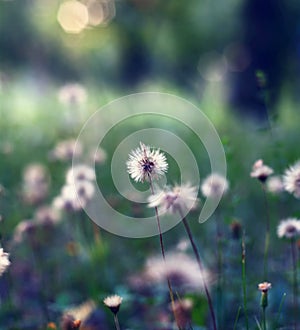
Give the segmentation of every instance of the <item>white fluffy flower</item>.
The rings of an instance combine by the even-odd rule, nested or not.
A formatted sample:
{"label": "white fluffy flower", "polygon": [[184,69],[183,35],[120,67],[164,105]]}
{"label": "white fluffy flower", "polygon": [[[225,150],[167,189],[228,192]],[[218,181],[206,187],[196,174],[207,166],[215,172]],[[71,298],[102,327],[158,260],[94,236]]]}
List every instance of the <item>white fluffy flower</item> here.
{"label": "white fluffy flower", "polygon": [[284,189],[288,192],[292,194],[297,198],[300,198],[300,161],[298,161],[298,162],[285,171],[285,176],[284,174],[283,181]]}
{"label": "white fluffy flower", "polygon": [[300,220],[296,218],[287,218],[289,219],[282,220],[278,226],[277,231],[278,237],[281,238],[287,238],[289,239],[298,236],[300,233]]}
{"label": "white fluffy flower", "polygon": [[183,212],[188,211],[196,207],[197,201],[197,194],[198,190],[197,187],[192,186],[188,183],[189,184],[184,184],[180,186],[175,186],[172,188],[168,188],[157,193],[153,195],[148,198],[149,207],[158,207],[160,213],[171,212],[169,213]]}
{"label": "white fluffy flower", "polygon": [[279,176],[272,176],[267,180],[266,185],[268,191],[274,194],[278,194],[281,193],[284,189],[282,178]]}
{"label": "white fluffy flower", "polygon": [[82,164],[78,165],[76,165],[69,169],[66,176],[66,182],[69,184],[73,184],[74,182],[86,180],[89,181],[93,181],[97,178],[96,177],[94,169],[86,165]]}
{"label": "white fluffy flower", "polygon": [[5,252],[4,251],[1,247],[0,252],[0,276],[4,273],[10,264],[9,258],[9,254]]}
{"label": "white fluffy flower", "polygon": [[126,164],[127,166],[127,170],[132,179],[138,182],[143,182],[150,179],[156,179],[167,171],[168,166],[165,155],[161,153],[159,149],[153,150],[148,146],[147,146],[140,142],[140,147],[132,151],[129,155],[129,159]]}
{"label": "white fluffy flower", "polygon": [[263,163],[263,160],[259,159],[254,164],[252,168],[252,172],[250,174],[251,177],[259,179],[261,182],[265,182],[268,177],[272,174],[273,174],[273,169]]}
{"label": "white fluffy flower", "polygon": [[228,191],[229,186],[228,182],[225,177],[217,173],[212,173],[214,174],[209,175],[204,181],[201,187],[202,194],[206,197],[209,197],[216,198],[220,197]]}

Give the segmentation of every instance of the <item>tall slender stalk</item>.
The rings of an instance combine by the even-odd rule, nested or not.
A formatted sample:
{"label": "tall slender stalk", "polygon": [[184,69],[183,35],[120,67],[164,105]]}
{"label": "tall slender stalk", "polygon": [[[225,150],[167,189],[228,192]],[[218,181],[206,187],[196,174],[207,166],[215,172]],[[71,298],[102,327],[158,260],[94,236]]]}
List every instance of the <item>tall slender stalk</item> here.
{"label": "tall slender stalk", "polygon": [[245,317],[246,329],[249,330],[248,312],[247,303],[247,299],[246,280],[246,255],[245,238],[245,234],[243,234],[242,243],[242,278],[243,296],[244,311]]}
{"label": "tall slender stalk", "polygon": [[[162,234],[160,220],[159,216],[158,209],[159,208],[155,207],[155,211],[157,222],[158,229],[159,233],[159,238],[161,251],[164,262],[166,262],[165,251],[163,240],[163,236]],[[170,296],[172,309],[174,316],[176,324],[178,324],[177,319],[177,317],[175,311],[175,304],[174,295],[169,277],[167,275],[167,281],[169,293]],[[151,192],[154,196],[154,190],[152,180],[150,175],[148,175]]]}
{"label": "tall slender stalk", "polygon": [[114,314],[114,321],[116,328],[116,330],[120,330],[120,327],[118,319],[117,314]]}
{"label": "tall slender stalk", "polygon": [[202,281],[203,285],[207,298],[210,312],[214,330],[217,330],[216,319],[213,306],[211,297],[208,288],[206,281],[205,282],[204,270],[198,249],[195,242],[189,225],[186,218],[184,216],[181,209],[179,207],[179,212],[183,222],[186,231],[188,236],[199,267]]}
{"label": "tall slender stalk", "polygon": [[217,287],[217,313],[218,325],[221,329],[223,326],[223,321],[222,323],[223,315],[223,283],[224,278],[223,275],[223,263],[222,248],[222,244],[221,237],[222,239],[222,234],[220,226],[219,212],[217,210],[216,215],[216,230],[217,252],[217,272],[218,276]]}
{"label": "tall slender stalk", "polygon": [[297,327],[298,307],[298,281],[297,276],[298,278],[297,266],[296,247],[296,242],[294,238],[292,238],[291,241],[292,264],[293,270],[293,297],[294,317],[294,326],[295,330],[297,330],[298,326]]}
{"label": "tall slender stalk", "polygon": [[262,312],[263,326],[263,330],[267,330],[266,323],[266,309],[264,306]]}
{"label": "tall slender stalk", "polygon": [[264,267],[263,276],[264,280],[267,280],[268,274],[268,259],[270,240],[270,218],[268,201],[267,197],[266,188],[264,183],[262,183],[262,187],[264,198],[264,202],[266,213],[266,231],[265,238],[264,257]]}

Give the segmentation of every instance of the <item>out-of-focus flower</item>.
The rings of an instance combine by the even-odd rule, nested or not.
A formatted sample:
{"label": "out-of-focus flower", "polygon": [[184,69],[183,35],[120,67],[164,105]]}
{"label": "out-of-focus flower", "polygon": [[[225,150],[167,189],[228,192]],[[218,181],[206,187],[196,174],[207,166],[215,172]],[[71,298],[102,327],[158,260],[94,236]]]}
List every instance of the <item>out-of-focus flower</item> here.
{"label": "out-of-focus flower", "polygon": [[82,164],[80,165],[76,165],[69,169],[66,176],[66,180],[67,184],[73,184],[76,182],[81,181],[85,181],[85,180],[89,181],[93,181],[97,178],[96,177],[94,169],[86,165]]}
{"label": "out-of-focus flower", "polygon": [[91,160],[95,162],[97,164],[102,164],[106,161],[107,157],[107,155],[105,151],[101,148],[100,147],[95,151],[97,152],[92,151],[90,154],[90,156]]}
{"label": "out-of-focus flower", "polygon": [[158,207],[159,211],[163,213],[167,212],[174,213],[179,212],[181,215],[183,211],[184,212],[195,208],[197,204],[197,196],[198,188],[190,185],[189,183],[179,186],[175,186],[172,188],[167,188],[166,190],[162,190],[155,194],[148,197],[149,207]]}
{"label": "out-of-focus flower", "polygon": [[[174,253],[167,253],[165,262],[161,257],[153,257],[148,259],[146,265],[144,273],[144,278],[147,283],[164,283],[168,277],[171,282],[173,287],[188,292],[194,291],[203,292],[203,284],[199,272],[198,264],[186,254],[178,252]],[[211,277],[206,269],[202,274],[204,278],[206,283],[211,283]]]}
{"label": "out-of-focus flower", "polygon": [[0,250],[0,276],[6,271],[10,264],[9,258],[9,254],[5,252],[4,251],[1,247]]}
{"label": "out-of-focus flower", "polygon": [[62,317],[60,324],[60,328],[63,330],[73,330],[79,329],[81,324],[81,320],[77,319],[75,319],[72,315],[66,314],[65,313]]}
{"label": "out-of-focus flower", "polygon": [[279,176],[273,176],[269,177],[266,183],[267,190],[272,193],[274,194],[278,194],[282,192],[284,189],[283,181],[281,177]]}
{"label": "out-of-focus flower", "polygon": [[229,184],[225,177],[217,173],[213,173],[207,177],[204,181],[201,187],[202,194],[206,197],[217,198],[221,197],[222,195],[226,193],[229,187]]}
{"label": "out-of-focus flower", "polygon": [[241,237],[242,231],[242,227],[241,223],[237,220],[233,220],[230,225],[231,232],[232,234],[232,238],[236,240],[240,239]]}
{"label": "out-of-focus flower", "polygon": [[22,196],[25,203],[32,204],[37,204],[43,201],[47,197],[49,188],[49,177],[48,173],[46,169],[42,164],[35,163],[29,165],[24,169],[23,176]]}
{"label": "out-of-focus flower", "polygon": [[73,156],[81,156],[82,152],[82,145],[74,139],[68,139],[59,142],[50,153],[50,158],[54,160],[56,160],[67,161],[72,160]]}
{"label": "out-of-focus flower", "polygon": [[109,296],[104,299],[103,302],[114,314],[117,314],[118,312],[123,299],[121,296],[117,295],[111,295],[113,296]]}
{"label": "out-of-focus flower", "polygon": [[63,86],[59,91],[59,92],[58,96],[60,101],[64,104],[72,106],[77,105],[79,105],[85,102],[87,98],[87,94],[86,90],[81,84],[75,83],[71,83]]}
{"label": "out-of-focus flower", "polygon": [[156,179],[161,176],[166,172],[168,168],[168,163],[167,165],[165,154],[161,153],[159,149],[153,150],[148,146],[147,146],[141,142],[140,147],[132,151],[129,155],[129,159],[126,164],[127,166],[127,170],[132,179],[138,182],[143,182],[150,179]]}
{"label": "out-of-focus flower", "polygon": [[263,163],[263,160],[259,159],[254,164],[252,168],[252,172],[250,174],[251,177],[256,178],[262,182],[263,184],[272,173],[273,175],[273,169]]}
{"label": "out-of-focus flower", "polygon": [[263,292],[267,292],[270,288],[271,289],[272,286],[271,283],[267,282],[262,282],[264,283],[259,283],[258,285],[258,289]]}
{"label": "out-of-focus flower", "polygon": [[289,219],[282,220],[278,226],[277,229],[277,234],[279,238],[285,238],[290,239],[295,237],[299,235],[300,233],[300,220],[296,218],[287,218]]}
{"label": "out-of-focus flower", "polygon": [[79,305],[65,310],[63,314],[63,318],[67,319],[68,317],[74,321],[79,319],[83,327],[85,322],[94,311],[96,309],[96,305],[94,301],[90,300],[88,300]]}
{"label": "out-of-focus flower", "polygon": [[37,222],[42,223],[47,222],[52,223],[54,224],[59,222],[61,218],[61,217],[60,213],[56,209],[51,206],[41,206],[40,209],[39,207],[35,213],[34,219],[35,218]]}
{"label": "out-of-focus flower", "polygon": [[291,166],[286,170],[284,175],[283,177],[283,181],[284,189],[288,192],[292,194],[297,198],[300,198],[300,161],[299,161],[292,166]]}

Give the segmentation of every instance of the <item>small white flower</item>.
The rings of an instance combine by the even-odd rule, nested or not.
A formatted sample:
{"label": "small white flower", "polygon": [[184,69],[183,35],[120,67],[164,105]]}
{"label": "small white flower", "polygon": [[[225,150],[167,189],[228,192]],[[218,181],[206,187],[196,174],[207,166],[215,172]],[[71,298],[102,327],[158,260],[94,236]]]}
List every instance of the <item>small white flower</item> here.
{"label": "small white flower", "polygon": [[167,212],[174,213],[179,212],[181,213],[192,209],[196,207],[197,201],[197,194],[198,190],[197,187],[192,186],[188,183],[181,186],[175,186],[172,188],[168,188],[157,193],[153,195],[148,198],[149,207],[158,207],[161,214]]}
{"label": "small white flower", "polygon": [[79,142],[74,139],[67,139],[69,140],[64,140],[57,143],[57,144],[54,148],[50,153],[50,158],[56,160],[66,161],[71,160],[73,156],[80,156],[82,153],[82,146]]}
{"label": "small white flower", "polygon": [[267,189],[270,193],[277,194],[281,193],[284,189],[283,182],[280,176],[272,176],[267,180],[266,185]]}
{"label": "small white flower", "polygon": [[82,164],[80,165],[76,165],[69,169],[66,176],[66,180],[67,184],[73,184],[74,182],[86,180],[89,181],[93,181],[97,178],[96,177],[94,169],[86,165]]}
{"label": "small white flower", "polygon": [[126,164],[127,166],[127,170],[132,179],[138,182],[143,182],[150,179],[156,179],[167,171],[168,166],[165,155],[161,153],[159,149],[155,150],[151,150],[150,146],[147,146],[140,142],[140,147],[132,151],[129,155],[129,159]]}
{"label": "small white flower", "polygon": [[229,186],[228,182],[225,177],[217,173],[212,173],[214,174],[209,175],[204,181],[201,187],[202,194],[206,197],[209,197],[216,198],[220,197],[228,191]]}
{"label": "small white flower", "polygon": [[111,295],[113,296],[109,296],[104,299],[103,302],[114,314],[117,314],[118,312],[123,299],[123,298],[117,295]]}
{"label": "small white flower", "polygon": [[272,174],[273,174],[273,169],[263,163],[263,160],[259,159],[254,164],[252,168],[252,172],[250,174],[251,177],[259,179],[261,182],[265,182],[268,177]]}
{"label": "small white flower", "polygon": [[287,238],[289,239],[298,236],[300,233],[300,220],[296,218],[287,218],[289,219],[282,220],[278,226],[277,230],[277,234],[279,238]]}
{"label": "small white flower", "polygon": [[5,252],[4,251],[1,247],[0,252],[0,276],[4,273],[10,264],[9,258],[9,254]]}
{"label": "small white flower", "polygon": [[284,189],[288,192],[292,194],[297,198],[300,198],[300,161],[298,161],[298,162],[285,171],[285,176],[284,174],[283,181]]}
{"label": "small white flower", "polygon": [[263,282],[263,283],[258,284],[258,288],[260,291],[265,293],[266,292],[270,289],[272,288],[272,287],[271,283],[267,282]]}

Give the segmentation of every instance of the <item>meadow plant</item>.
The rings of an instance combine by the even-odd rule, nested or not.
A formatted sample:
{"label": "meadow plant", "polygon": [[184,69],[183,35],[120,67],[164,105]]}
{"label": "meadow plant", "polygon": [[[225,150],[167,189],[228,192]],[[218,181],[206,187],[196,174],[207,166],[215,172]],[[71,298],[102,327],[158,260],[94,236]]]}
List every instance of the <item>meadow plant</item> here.
{"label": "meadow plant", "polygon": [[110,309],[114,316],[114,319],[116,330],[120,330],[120,327],[118,317],[117,315],[119,311],[123,299],[121,296],[117,295],[107,296],[103,301],[103,303]]}

